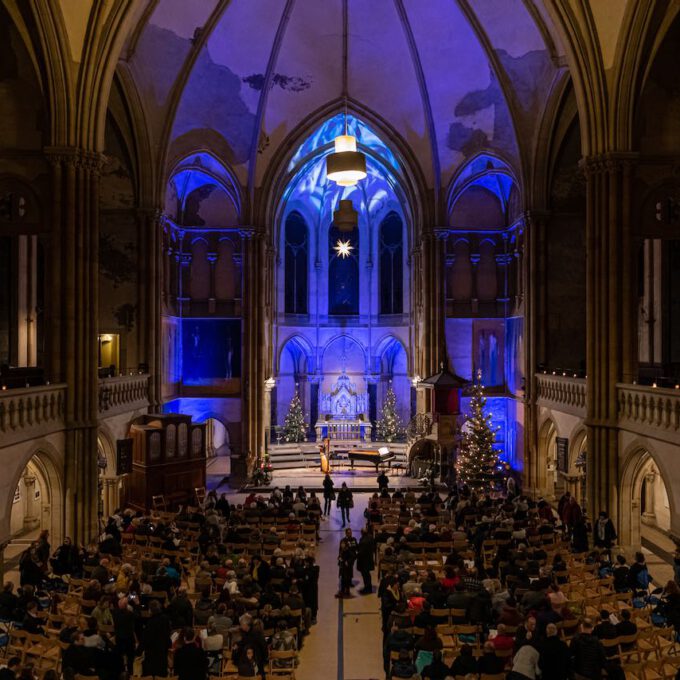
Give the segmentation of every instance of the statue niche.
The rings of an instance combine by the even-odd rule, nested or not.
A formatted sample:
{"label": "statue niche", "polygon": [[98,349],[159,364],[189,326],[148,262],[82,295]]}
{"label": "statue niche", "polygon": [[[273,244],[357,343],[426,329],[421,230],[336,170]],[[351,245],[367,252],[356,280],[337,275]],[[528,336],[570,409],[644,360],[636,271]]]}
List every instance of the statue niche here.
{"label": "statue niche", "polygon": [[330,392],[320,395],[319,411],[320,416],[315,426],[318,440],[328,437],[332,439],[355,440],[370,439],[371,425],[367,418],[368,404],[368,395],[364,393],[357,393],[356,384],[351,382],[349,376],[343,373],[332,387]]}

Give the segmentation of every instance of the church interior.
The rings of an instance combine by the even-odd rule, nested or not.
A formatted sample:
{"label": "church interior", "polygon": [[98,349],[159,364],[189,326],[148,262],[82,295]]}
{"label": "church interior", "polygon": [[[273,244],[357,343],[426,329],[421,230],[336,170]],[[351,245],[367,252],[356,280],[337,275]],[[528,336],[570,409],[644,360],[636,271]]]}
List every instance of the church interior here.
{"label": "church interior", "polygon": [[[494,470],[478,492],[498,499],[516,491],[531,509],[552,507],[567,553],[574,529],[563,517],[564,498],[575,498],[593,543],[602,511],[616,529],[615,550],[632,564],[641,550],[657,587],[680,576],[680,366],[680,6],[675,0],[322,0],[1,0],[0,16],[0,465],[0,573],[18,586],[23,555],[46,530],[53,550],[68,537],[77,545],[97,544],[113,515],[207,511],[206,493],[225,494],[233,507],[288,485],[322,495],[325,472],[354,492],[352,525],[357,538],[368,515],[379,469],[387,472],[390,488],[459,497],[465,448],[473,437],[474,387],[483,388],[485,416],[493,434]],[[333,501],[332,519],[316,523],[321,602],[295,674],[304,680],[328,664],[340,680],[384,676],[379,597],[333,600],[345,520]]]}

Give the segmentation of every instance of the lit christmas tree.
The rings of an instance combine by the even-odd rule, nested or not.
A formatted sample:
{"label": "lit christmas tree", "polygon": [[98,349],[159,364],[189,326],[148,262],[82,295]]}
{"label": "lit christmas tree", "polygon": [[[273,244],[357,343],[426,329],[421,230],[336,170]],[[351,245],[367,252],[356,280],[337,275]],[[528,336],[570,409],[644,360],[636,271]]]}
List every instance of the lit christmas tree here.
{"label": "lit christmas tree", "polygon": [[404,430],[399,416],[396,409],[396,396],[390,382],[387,389],[382,407],[382,417],[376,421],[376,427],[378,439],[390,442],[402,435]]}
{"label": "lit christmas tree", "polygon": [[470,413],[464,420],[462,439],[457,453],[456,466],[459,482],[466,485],[475,491],[490,491],[498,461],[498,450],[494,449],[494,445],[499,427],[493,428],[491,421],[491,416],[485,414],[486,398],[484,394],[484,387],[481,382],[481,371],[479,371],[472,387],[470,406]]}
{"label": "lit christmas tree", "polygon": [[300,442],[305,440],[307,428],[305,421],[301,401],[297,389],[291,401],[288,413],[285,418],[283,429],[283,439],[287,442]]}

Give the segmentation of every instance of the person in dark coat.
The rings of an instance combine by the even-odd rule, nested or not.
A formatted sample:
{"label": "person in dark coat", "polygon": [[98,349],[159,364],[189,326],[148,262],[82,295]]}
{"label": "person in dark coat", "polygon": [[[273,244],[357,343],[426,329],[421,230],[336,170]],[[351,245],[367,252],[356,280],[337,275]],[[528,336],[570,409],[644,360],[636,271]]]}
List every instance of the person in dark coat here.
{"label": "person in dark coat", "polygon": [[380,472],[377,478],[377,482],[379,491],[381,492],[385,489],[388,489],[389,485],[389,479],[387,475],[384,470]]}
{"label": "person in dark coat", "polygon": [[58,547],[50,561],[52,566],[53,573],[58,576],[67,575],[80,574],[82,569],[80,557],[77,547],[72,544],[71,538],[66,537],[61,545]]}
{"label": "person in dark coat", "polygon": [[200,647],[196,645],[194,629],[187,627],[184,631],[184,644],[175,651],[174,656],[174,671],[180,680],[205,680],[208,670],[208,658],[206,652]]}
{"label": "person in dark coat", "polygon": [[28,585],[40,586],[43,578],[43,572],[37,556],[36,546],[34,543],[21,554],[19,565],[20,575],[20,586]]}
{"label": "person in dark coat", "polygon": [[308,556],[305,560],[303,576],[300,585],[301,590],[306,606],[310,609],[311,621],[312,625],[316,623],[319,603],[319,581],[320,569],[313,556]]}
{"label": "person in dark coat", "polygon": [[324,506],[323,515],[324,517],[329,515],[331,510],[332,502],[335,498],[334,484],[330,475],[327,473],[324,478],[323,483],[323,488]]}
{"label": "person in dark coat", "polygon": [[344,481],[337,497],[337,506],[341,509],[342,527],[350,523],[350,510],[353,505],[353,496],[346,483]]}
{"label": "person in dark coat", "polygon": [[64,678],[68,680],[73,678],[77,675],[89,675],[91,676],[96,674],[95,654],[95,649],[86,647],[84,635],[79,631],[73,634],[71,643],[68,648],[63,651],[62,658],[62,668]]}
{"label": "person in dark coat", "polygon": [[263,674],[268,658],[268,646],[265,638],[261,631],[253,629],[252,624],[252,617],[248,614],[243,614],[239,620],[239,624],[241,639],[233,648],[232,653],[232,660],[239,669],[239,674],[241,674],[241,666],[244,664],[250,664],[250,660],[248,650],[253,650],[253,660],[259,670],[259,673]]}
{"label": "person in dark coat", "polygon": [[352,584],[353,568],[356,555],[355,551],[349,544],[346,538],[343,538],[340,543],[338,558],[338,563],[340,587],[336,597],[350,597],[350,589]]}
{"label": "person in dark coat", "polygon": [[14,620],[19,608],[19,600],[18,596],[14,594],[14,584],[9,581],[4,584],[2,592],[0,594],[0,618],[9,621]]}
{"label": "person in dark coat", "polygon": [[188,597],[186,588],[180,588],[170,602],[166,610],[166,612],[170,618],[172,627],[174,629],[189,627],[193,626],[194,620],[194,612],[192,604]]}
{"label": "person in dark coat", "polygon": [[609,553],[611,550],[613,544],[616,540],[617,536],[614,525],[611,519],[610,519],[605,511],[601,511],[597,520],[594,525],[593,531],[594,541],[594,546],[602,549]]}
{"label": "person in dark coat", "polygon": [[575,675],[591,680],[600,680],[607,661],[604,648],[599,640],[593,633],[593,623],[588,619],[584,619],[581,624],[581,631],[571,640],[570,647],[571,667]]}
{"label": "person in dark coat", "polygon": [[163,612],[160,603],[156,600],[152,600],[149,604],[149,609],[151,616],[143,629],[141,643],[144,652],[143,675],[168,676],[168,651],[171,645],[171,626],[169,617]]}
{"label": "person in dark coat", "polygon": [[375,543],[372,536],[366,528],[362,528],[360,538],[357,549],[357,568],[363,577],[364,587],[360,590],[361,594],[368,594],[372,593],[372,583],[371,572],[375,567],[374,561],[375,549]]}
{"label": "person in dark coat", "polygon": [[16,680],[17,674],[20,670],[21,666],[21,658],[14,656],[9,659],[5,668],[0,669],[0,680]]}
{"label": "person in dark coat", "polygon": [[133,675],[133,668],[136,647],[135,632],[137,618],[134,612],[129,605],[127,598],[123,597],[119,601],[112,613],[115,637],[115,650],[123,662],[125,668],[129,675]]}
{"label": "person in dark coat", "polygon": [[557,626],[553,623],[549,623],[546,628],[546,637],[540,649],[539,666],[543,677],[552,680],[566,680],[569,676],[570,663],[571,659],[569,648],[565,642],[559,637]]}

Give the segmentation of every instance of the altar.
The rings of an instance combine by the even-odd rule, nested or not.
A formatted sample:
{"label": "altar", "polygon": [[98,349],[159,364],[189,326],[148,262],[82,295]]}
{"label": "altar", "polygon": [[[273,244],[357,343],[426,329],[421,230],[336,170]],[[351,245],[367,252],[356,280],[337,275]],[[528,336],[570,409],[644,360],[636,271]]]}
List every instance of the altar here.
{"label": "altar", "polygon": [[364,393],[358,393],[356,386],[347,375],[343,373],[332,387],[330,392],[319,395],[319,418],[314,426],[318,442],[326,438],[333,440],[343,440],[366,441],[371,439],[372,426],[367,416],[368,408],[368,395]]}

